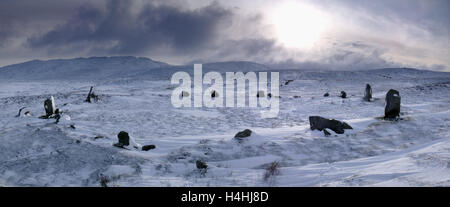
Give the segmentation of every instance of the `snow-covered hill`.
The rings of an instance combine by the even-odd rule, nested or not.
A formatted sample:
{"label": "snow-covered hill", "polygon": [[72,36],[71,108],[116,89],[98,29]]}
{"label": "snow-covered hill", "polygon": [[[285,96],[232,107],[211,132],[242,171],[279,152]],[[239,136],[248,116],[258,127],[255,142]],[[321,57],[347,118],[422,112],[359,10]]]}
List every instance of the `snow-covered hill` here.
{"label": "snow-covered hill", "polygon": [[[170,96],[174,87],[169,81],[170,75],[179,70],[193,72],[192,66],[172,66],[147,59],[127,57],[36,61],[0,68],[0,185],[39,186],[99,186],[102,178],[108,180],[108,186],[450,186],[450,73],[398,68],[361,71],[320,71],[280,70],[280,112],[277,118],[263,119],[259,114],[259,109],[243,108],[173,108],[170,102]],[[341,134],[333,134],[327,138],[322,132],[310,131],[308,119],[311,114],[347,121],[354,129]],[[391,88],[398,90],[402,98],[401,120],[396,122],[382,120],[385,94]],[[203,71],[278,71],[258,64],[246,62],[206,63]],[[127,131],[140,144],[154,144],[157,148],[149,151],[134,151],[113,147],[119,131]],[[57,107],[64,112],[61,122],[36,118],[44,113],[43,100],[54,95]],[[239,142],[232,138],[237,132],[248,128],[254,132],[246,141]],[[366,82],[372,85],[374,101],[365,103],[362,99]],[[83,102],[91,85],[101,100],[91,104]],[[279,174],[264,179],[267,167],[274,162],[279,162]],[[196,160],[204,160],[209,166],[205,174],[196,169]],[[32,116],[14,117],[23,106]],[[347,92],[348,98],[344,99],[337,96],[343,90]],[[285,86],[284,80],[294,80]],[[326,92],[330,93],[329,97],[322,96]]]}
{"label": "snow-covered hill", "polygon": [[[23,63],[6,66],[0,68],[0,79],[9,80],[97,80],[135,79],[154,80],[169,80],[172,74],[178,71],[185,71],[193,75],[193,64],[189,65],[174,66],[161,62],[152,60],[147,58],[127,56],[118,56],[116,57],[96,57],[86,58],[64,59],[49,60],[47,61],[35,60]],[[232,61],[228,62],[207,63],[203,65],[203,72],[215,71],[219,72],[240,71],[246,72],[251,71],[256,71],[269,70],[269,67],[257,63],[242,61]]]}
{"label": "snow-covered hill", "polygon": [[86,58],[64,59],[49,60],[47,61],[35,60],[23,63],[7,66],[0,68],[0,79],[33,80],[92,80],[110,78],[123,78],[140,72],[168,66],[168,64],[151,60],[147,58],[127,56],[120,56],[118,57],[96,57]]}

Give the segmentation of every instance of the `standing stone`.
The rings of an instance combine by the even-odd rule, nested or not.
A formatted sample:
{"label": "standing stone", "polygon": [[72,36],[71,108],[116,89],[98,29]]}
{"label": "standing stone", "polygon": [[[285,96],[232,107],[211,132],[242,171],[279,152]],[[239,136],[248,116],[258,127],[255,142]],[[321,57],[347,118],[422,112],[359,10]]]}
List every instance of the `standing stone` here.
{"label": "standing stone", "polygon": [[372,98],[372,90],[370,85],[368,84],[366,84],[365,92],[363,100],[364,99],[366,101],[370,102]]}
{"label": "standing stone", "polygon": [[91,95],[93,90],[93,86],[91,86],[90,90],[86,99],[85,102],[91,103]]}
{"label": "standing stone", "polygon": [[120,131],[122,132],[119,132],[118,136],[118,140],[119,142],[113,145],[119,147],[128,146],[129,144],[129,140],[130,138],[128,133],[124,131]]}
{"label": "standing stone", "polygon": [[45,100],[44,102],[44,106],[46,113],[46,117],[50,117],[51,116],[55,113],[55,108],[54,99],[52,95],[50,98]]}
{"label": "standing stone", "polygon": [[385,119],[394,119],[398,117],[399,117],[400,111],[401,98],[398,91],[393,89],[391,89],[387,92],[385,102],[386,100],[385,113]]}

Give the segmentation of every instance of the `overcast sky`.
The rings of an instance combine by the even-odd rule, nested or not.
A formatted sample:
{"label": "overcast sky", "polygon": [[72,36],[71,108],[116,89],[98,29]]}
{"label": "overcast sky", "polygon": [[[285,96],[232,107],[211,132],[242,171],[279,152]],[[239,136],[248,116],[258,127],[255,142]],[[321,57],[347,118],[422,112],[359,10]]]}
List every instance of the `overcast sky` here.
{"label": "overcast sky", "polygon": [[450,0],[379,0],[375,1],[357,0],[322,1],[260,0],[226,0],[222,1],[202,0],[177,1],[173,0],[158,1],[144,0],[129,1],[123,0],[101,0],[95,1],[73,0],[0,0],[0,66],[36,59],[72,58],[77,57],[129,55],[146,57],[173,64],[199,63],[238,60],[253,61],[286,68],[346,70],[392,67],[411,67],[443,71],[450,71],[450,35]]}

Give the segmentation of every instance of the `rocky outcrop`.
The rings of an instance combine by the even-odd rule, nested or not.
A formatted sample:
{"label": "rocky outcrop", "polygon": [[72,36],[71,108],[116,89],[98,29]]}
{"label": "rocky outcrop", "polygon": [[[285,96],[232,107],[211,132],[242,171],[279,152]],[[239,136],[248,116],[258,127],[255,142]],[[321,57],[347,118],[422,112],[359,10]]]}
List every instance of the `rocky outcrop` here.
{"label": "rocky outcrop", "polygon": [[239,139],[245,138],[251,136],[252,132],[252,131],[248,129],[244,129],[246,130],[237,133],[234,138]]}
{"label": "rocky outcrop", "polygon": [[[351,126],[344,122],[339,121],[334,119],[329,119],[318,116],[310,116],[309,119],[311,131],[316,129],[320,131],[324,130],[325,129],[329,129],[333,131],[338,134],[343,134],[345,129],[353,129]],[[325,132],[325,135],[327,135],[327,132]]]}

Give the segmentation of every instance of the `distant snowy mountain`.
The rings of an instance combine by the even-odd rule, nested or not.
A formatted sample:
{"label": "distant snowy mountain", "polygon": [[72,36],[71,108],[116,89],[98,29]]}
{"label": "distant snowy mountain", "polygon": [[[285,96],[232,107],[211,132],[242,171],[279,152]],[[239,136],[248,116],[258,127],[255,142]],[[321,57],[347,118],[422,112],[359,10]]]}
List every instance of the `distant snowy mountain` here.
{"label": "distant snowy mountain", "polygon": [[38,80],[53,79],[86,79],[117,78],[144,71],[168,66],[168,64],[141,57],[123,56],[117,57],[94,57],[86,58],[64,59],[58,59],[45,61],[37,60],[30,61],[18,64],[11,65],[0,68],[0,79]]}
{"label": "distant snowy mountain", "polygon": [[[63,80],[86,80],[126,78],[168,80],[172,74],[178,71],[184,71],[193,74],[193,65],[173,66],[166,63],[155,61],[147,58],[127,56],[119,56],[117,57],[96,57],[68,59],[58,59],[45,61],[37,60],[30,61],[18,64],[11,65],[0,68],[0,79],[31,80],[52,80],[56,79]],[[232,61],[228,62],[220,62],[203,64],[203,72],[214,71],[222,72],[235,71],[243,71],[241,72],[268,70],[270,68],[264,65],[256,63],[243,61]]]}

